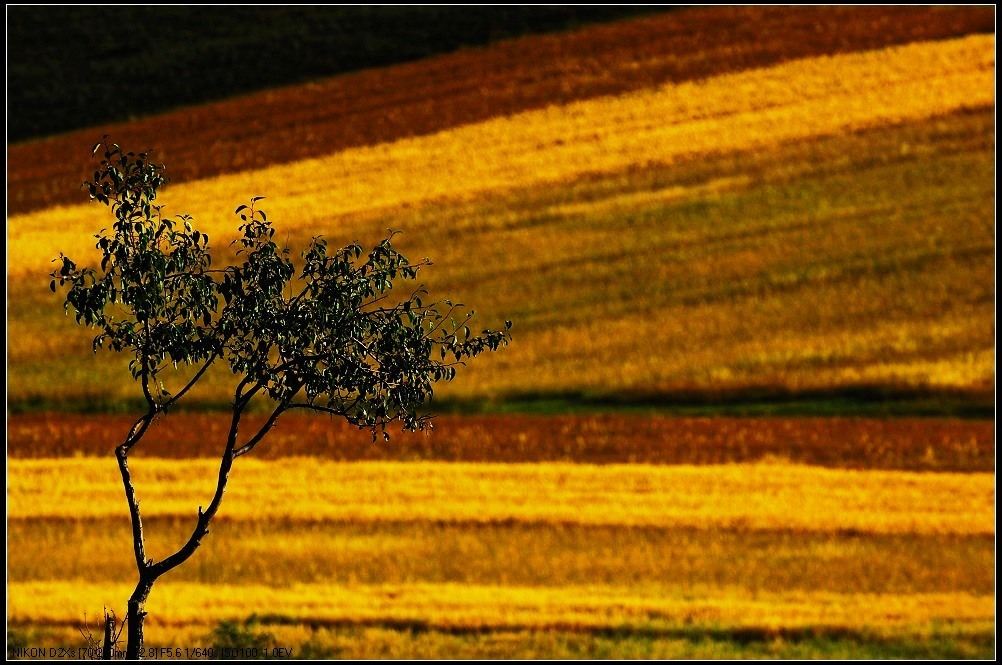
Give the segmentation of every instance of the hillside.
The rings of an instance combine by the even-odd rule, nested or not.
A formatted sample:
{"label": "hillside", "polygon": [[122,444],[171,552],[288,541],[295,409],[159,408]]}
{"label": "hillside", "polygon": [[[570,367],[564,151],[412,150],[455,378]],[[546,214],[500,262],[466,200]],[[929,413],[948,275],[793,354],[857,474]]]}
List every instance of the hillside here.
{"label": "hillside", "polygon": [[19,141],[111,122],[122,122],[179,107],[234,97],[253,91],[305,82],[341,73],[388,66],[525,35],[565,30],[588,24],[671,10],[667,7],[608,6],[510,6],[506,7],[289,5],[285,6],[220,5],[120,6],[113,11],[101,6],[12,5],[7,8],[8,141]]}
{"label": "hillside", "polygon": [[[250,93],[233,100],[185,108],[146,118],[147,109],[132,112],[139,119],[102,123],[89,129],[8,146],[8,212],[21,213],[56,204],[72,204],[82,200],[78,184],[88,175],[87,150],[105,132],[122,145],[156,148],[161,158],[169,164],[176,183],[331,154],[347,148],[392,141],[551,105],[645,89],[780,63],[792,59],[881,48],[892,45],[994,32],[994,14],[989,7],[805,7],[793,11],[780,7],[717,7],[694,9],[592,27],[555,36],[533,36],[400,65],[363,71],[295,86]],[[14,105],[11,113],[33,116],[33,111]],[[65,74],[79,82],[76,71]],[[189,75],[203,76],[199,68]]]}
{"label": "hillside", "polygon": [[[514,319],[517,343],[497,357],[472,367],[443,397],[470,400],[573,396],[608,399],[688,400],[767,393],[837,395],[851,389],[892,398],[946,392],[987,405],[993,378],[993,38],[972,37],[802,60],[506,116],[432,134],[174,186],[166,194],[167,211],[194,213],[197,225],[224,245],[232,232],[229,210],[252,195],[268,196],[266,209],[293,249],[318,232],[335,243],[376,240],[387,227],[402,229],[404,253],[435,260],[423,279],[434,292],[465,299],[489,324]],[[116,377],[122,368],[88,355],[87,333],[65,325],[45,286],[50,256],[86,256],[89,233],[103,225],[100,208],[74,205],[10,218],[8,277],[14,284],[9,323],[11,400],[28,404],[108,404],[132,394]],[[209,403],[225,401],[222,382],[200,398]],[[47,386],[62,373],[61,400],[49,399]]]}

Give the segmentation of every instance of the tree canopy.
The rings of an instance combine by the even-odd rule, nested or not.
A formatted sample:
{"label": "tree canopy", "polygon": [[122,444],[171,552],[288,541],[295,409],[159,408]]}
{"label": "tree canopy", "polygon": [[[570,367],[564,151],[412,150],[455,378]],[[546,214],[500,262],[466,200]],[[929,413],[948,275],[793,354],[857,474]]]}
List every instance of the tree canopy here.
{"label": "tree canopy", "polygon": [[[149,153],[126,152],[105,138],[92,149],[103,156],[92,180],[84,183],[92,199],[111,208],[116,222],[95,235],[101,256],[99,268],[83,267],[61,254],[49,288],[69,286],[64,307],[75,311],[76,322],[98,329],[92,347],[130,355],[131,375],[139,382],[146,407],[115,452],[131,517],[133,548],[139,579],[128,602],[126,658],[137,659],[143,654],[145,603],[157,579],[193,556],[221,504],[234,459],[252,451],[286,410],[303,409],[335,415],[390,439],[385,427],[394,420],[411,431],[425,428],[431,415],[423,412],[437,382],[454,379],[457,367],[487,350],[496,350],[510,341],[510,327],[473,334],[469,324],[474,314],[449,301],[427,302],[427,291],[415,281],[428,259],[413,264],[392,247],[393,232],[367,252],[357,242],[332,251],[323,237],[313,237],[304,251],[298,272],[287,249],[274,242],[275,230],[255,197],[235,210],[240,220],[235,264],[214,268],[208,236],[192,227],[190,216],[166,217],[156,195],[168,180],[164,166],[152,161]],[[235,380],[229,430],[223,443],[215,492],[205,507],[199,506],[193,532],[175,552],[159,561],[147,557],[141,513],[127,458],[155,421],[186,395],[216,361],[227,365]],[[256,395],[272,403],[271,414],[257,432],[239,437],[241,418]],[[106,618],[106,641],[114,623]]]}
{"label": "tree canopy", "polygon": [[[101,142],[93,150],[104,154],[92,180],[85,183],[91,198],[112,208],[115,224],[95,235],[101,255],[100,269],[81,267],[62,254],[50,287],[69,285],[65,308],[74,310],[77,322],[97,328],[94,351],[102,347],[132,355],[130,367],[151,410],[162,413],[178,401],[214,362],[225,362],[239,380],[234,396],[238,404],[264,393],[276,403],[276,414],[291,409],[308,409],[342,416],[358,426],[382,429],[394,420],[411,430],[423,428],[429,417],[420,410],[432,395],[435,382],[454,379],[457,367],[486,350],[495,350],[509,342],[510,321],[503,330],[471,331],[472,312],[451,301],[428,301],[428,292],[415,281],[428,259],[413,264],[393,247],[394,231],[367,252],[358,242],[333,250],[322,236],[311,238],[296,269],[289,251],[274,242],[275,229],[255,197],[235,210],[240,220],[236,265],[213,267],[208,236],[194,228],[187,214],[168,218],[156,201],[158,191],[167,181],[165,167],[152,161],[149,153],[124,152],[118,145]],[[172,392],[169,379],[181,365],[198,369],[194,377]]]}

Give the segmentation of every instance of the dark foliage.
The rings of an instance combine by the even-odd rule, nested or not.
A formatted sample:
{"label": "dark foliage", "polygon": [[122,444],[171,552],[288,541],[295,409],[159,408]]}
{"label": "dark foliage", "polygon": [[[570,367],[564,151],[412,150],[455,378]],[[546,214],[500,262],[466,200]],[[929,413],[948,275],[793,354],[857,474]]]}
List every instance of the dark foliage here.
{"label": "dark foliage", "polygon": [[[419,411],[432,395],[434,382],[453,379],[458,366],[486,350],[495,350],[510,340],[507,331],[471,332],[472,315],[453,302],[426,302],[427,292],[417,284],[393,300],[401,284],[414,281],[427,260],[412,264],[392,247],[392,234],[367,252],[358,244],[331,250],[323,237],[315,237],[302,254],[303,263],[297,273],[288,248],[280,248],[273,239],[275,231],[255,198],[235,210],[241,221],[237,255],[242,264],[213,269],[208,236],[192,227],[190,216],[166,217],[154,200],[167,179],[163,167],[152,162],[148,153],[135,154],[102,142],[93,148],[104,155],[92,181],[85,183],[92,199],[111,207],[116,219],[111,232],[103,230],[95,236],[102,255],[100,269],[78,267],[69,257],[61,256],[49,287],[70,284],[65,308],[74,310],[77,322],[99,329],[93,346],[131,354],[131,370],[152,412],[165,412],[195,384],[209,364],[226,362],[239,381],[233,399],[242,412],[256,394],[265,395],[277,404],[275,414],[297,408],[335,414],[361,427],[380,428],[396,420],[409,430],[422,429],[428,417]],[[178,366],[197,368],[197,374],[174,394],[165,379],[178,376]]]}

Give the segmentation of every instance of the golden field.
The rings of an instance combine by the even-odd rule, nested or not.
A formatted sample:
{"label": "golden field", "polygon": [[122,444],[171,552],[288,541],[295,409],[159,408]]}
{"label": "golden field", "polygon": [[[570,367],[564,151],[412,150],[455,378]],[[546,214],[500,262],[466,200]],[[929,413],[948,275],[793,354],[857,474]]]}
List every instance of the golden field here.
{"label": "golden field", "polygon": [[[227,261],[235,206],[256,195],[293,255],[318,233],[335,245],[379,240],[390,227],[403,254],[435,261],[420,277],[434,296],[468,302],[486,328],[513,319],[513,345],[471,364],[437,394],[430,410],[487,411],[487,415],[444,415],[432,432],[373,445],[368,434],[327,418],[284,416],[255,454],[237,461],[219,514],[194,558],[158,582],[148,602],[147,639],[152,646],[203,647],[220,643],[220,626],[309,658],[992,658],[995,650],[995,464],[994,405],[995,43],[972,10],[918,9],[842,15],[848,30],[827,29],[808,45],[821,10],[708,9],[509,45],[506,57],[473,53],[256,96],[290,131],[247,125],[249,135],[293,136],[314,144],[279,157],[271,143],[229,138],[186,161],[184,176],[161,196],[169,214],[190,213]],[[138,393],[122,359],[90,354],[91,332],[73,325],[47,286],[53,256],[93,257],[92,235],[113,219],[102,206],[66,205],[37,209],[37,201],[65,201],[26,144],[12,152],[36,190],[8,220],[8,644],[80,646],[79,627],[106,606],[122,613],[135,575],[128,515],[112,450],[127,430]],[[218,370],[190,395],[194,409],[162,417],[130,460],[154,559],[176,550],[212,494],[234,377]],[[415,90],[434,91],[435,103],[401,98],[401,114],[323,148],[332,121],[315,99],[341,99],[357,84],[378,114],[396,99],[373,90],[421,71]],[[499,111],[442,81],[487,62],[518,64],[508,80],[536,86]],[[597,55],[555,60],[546,71],[569,75],[564,92],[538,78],[518,44],[556,52],[594,43]],[[765,44],[728,31],[736,16],[752,23],[788,20],[798,37]],[[213,117],[235,132],[238,102],[130,124],[131,130]],[[750,404],[766,413],[785,403],[826,418],[728,418],[727,405]],[[675,59],[668,46],[709,39],[685,29],[686,16],[717,36],[706,58]],[[884,400],[901,419],[863,419],[868,400]],[[274,100],[310,98],[314,103],[282,116]],[[677,405],[694,405],[711,418],[668,417]],[[502,415],[527,404],[550,416]],[[374,118],[336,106],[333,117]],[[606,90],[603,71],[624,79]]]}
{"label": "golden field", "polygon": [[[663,625],[718,622],[732,627],[771,630],[822,625],[829,629],[858,629],[864,627],[877,630],[949,620],[960,623],[988,622],[995,615],[993,598],[962,593],[902,594],[749,593],[725,588],[694,599],[691,593],[664,594],[663,590],[599,587],[564,587],[557,589],[440,584],[328,587],[302,585],[280,588],[258,585],[199,585],[166,583],[148,607],[160,626],[196,625],[244,617],[249,605],[264,609],[283,608],[283,617],[310,625],[394,623],[423,625],[440,629],[510,629],[515,628],[583,630],[650,622]],[[127,585],[108,586],[72,581],[55,583],[24,583],[10,586],[10,617],[15,621],[35,620],[44,623],[73,623],[81,614],[70,610],[84,598],[114,606],[131,592]]]}
{"label": "golden field", "polygon": [[[421,462],[403,463],[386,462],[332,463],[315,458],[291,458],[271,461],[241,460],[228,487],[226,516],[233,520],[350,521],[543,522],[634,526],[777,529],[834,532],[991,534],[994,530],[994,478],[992,474],[918,474],[909,472],[830,470],[784,464],[681,466],[550,464],[505,465]],[[8,515],[12,519],[107,518],[121,514],[121,482],[117,467],[104,459],[9,460]],[[219,464],[211,460],[177,461],[148,459],[131,464],[134,481],[143,488],[144,512],[149,517],[194,515],[194,507],[208,503]],[[39,496],[39,487],[56,474],[64,480]]]}
{"label": "golden field", "polygon": [[[513,319],[517,342],[501,354],[474,365],[440,393],[449,400],[575,393],[620,396],[776,388],[792,393],[879,385],[904,392],[931,388],[988,393],[994,377],[993,306],[993,40],[988,35],[803,61],[542,110],[258,171],[200,181],[167,190],[168,209],[195,213],[198,225],[225,247],[233,204],[257,193],[293,249],[318,232],[337,242],[376,240],[388,226],[406,231],[399,244],[406,254],[436,261],[421,277],[436,295],[461,299],[477,309],[485,326]],[[54,361],[61,364],[59,401],[70,404],[115,402],[136,395],[120,364],[89,355],[88,335],[60,315],[43,274],[58,251],[86,257],[88,231],[105,225],[98,207],[72,206],[10,218],[8,275],[12,285],[9,349],[12,399],[51,404]],[[218,373],[195,398],[210,404],[225,403],[232,381]]]}
{"label": "golden field", "polygon": [[[716,634],[721,656],[754,653],[757,647],[781,654],[802,649],[818,654],[829,648],[889,650],[897,639],[921,653],[941,653],[943,638],[974,655],[993,624],[993,475],[830,470],[776,463],[716,466],[582,465],[565,464],[327,463],[311,457],[268,461],[242,460],[234,471],[219,520],[192,561],[157,584],[148,606],[150,644],[208,646],[215,623],[259,617],[252,630],[273,635],[277,646],[326,652],[347,640],[363,658],[385,649],[363,641],[369,630],[405,642],[396,646],[411,654],[422,638],[434,653],[448,653],[452,641],[465,634],[471,653],[560,653],[563,648],[591,650],[598,636],[616,637],[615,653],[671,653]],[[104,607],[119,607],[128,593],[132,574],[129,528],[110,459],[11,460],[8,536],[16,543],[8,562],[8,619],[52,641]],[[214,461],[139,459],[132,465],[145,512],[149,554],[161,557],[186,537],[196,507],[210,489]],[[38,491],[50,478],[62,478],[55,495]]]}

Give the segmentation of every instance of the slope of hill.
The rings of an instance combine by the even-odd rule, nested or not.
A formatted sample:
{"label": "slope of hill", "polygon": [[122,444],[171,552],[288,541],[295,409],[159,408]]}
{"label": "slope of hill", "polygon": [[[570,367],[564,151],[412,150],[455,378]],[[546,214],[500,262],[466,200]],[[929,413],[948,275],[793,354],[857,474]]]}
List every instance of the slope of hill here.
{"label": "slope of hill", "polygon": [[[452,127],[545,106],[709,77],[811,56],[851,52],[923,40],[941,39],[994,30],[994,15],[990,7],[803,7],[792,10],[781,7],[711,7],[592,27],[564,35],[528,37],[414,63],[350,74],[301,86],[270,90],[225,102],[182,109],[159,116],[108,124],[47,139],[8,147],[8,212],[20,213],[55,204],[77,203],[80,199],[79,183],[87,176],[86,149],[105,132],[124,145],[156,148],[178,182],[326,155],[348,148],[427,134]],[[11,113],[32,114],[14,105]]]}
{"label": "slope of hill", "polygon": [[107,7],[14,5],[7,8],[8,140],[17,141],[110,122],[119,122],[181,106],[217,100],[253,91],[297,83],[341,73],[405,62],[523,35],[549,32],[671,9],[664,7],[610,6],[512,6],[504,7],[291,5],[287,6],[121,6],[110,12]]}
{"label": "slope of hill", "polygon": [[[994,46],[992,37],[974,37],[806,60],[614,97],[598,98],[268,169],[193,182],[167,191],[168,209],[195,213],[198,225],[223,245],[230,234],[229,210],[250,195],[267,195],[268,211],[294,248],[318,232],[336,241],[375,240],[387,226],[405,230],[405,252],[437,261],[424,280],[444,296],[459,294],[491,321],[516,320],[517,343],[496,358],[477,364],[443,394],[454,399],[580,394],[613,398],[778,390],[787,393],[868,388],[908,394],[940,389],[988,394],[993,378],[992,299],[992,121]],[[113,377],[121,368],[87,356],[86,331],[63,331],[43,274],[58,251],[86,256],[90,230],[104,226],[99,207],[75,206],[11,218],[9,278],[25,287],[14,292],[9,323],[12,400],[43,400],[56,372],[64,372],[63,399],[118,399],[132,391]],[[226,399],[219,386],[203,396],[209,402]]]}

